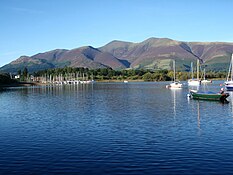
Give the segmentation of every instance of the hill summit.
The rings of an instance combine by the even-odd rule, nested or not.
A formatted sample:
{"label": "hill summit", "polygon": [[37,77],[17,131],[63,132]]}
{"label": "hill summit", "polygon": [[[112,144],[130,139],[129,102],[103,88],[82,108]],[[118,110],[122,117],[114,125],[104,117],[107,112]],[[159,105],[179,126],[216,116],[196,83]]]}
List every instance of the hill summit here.
{"label": "hill summit", "polygon": [[97,48],[86,46],[70,50],[62,49],[58,49],[42,53],[39,53],[32,56],[23,56],[0,68],[0,72],[8,72],[15,73],[20,69],[27,67],[30,73],[50,68],[57,68],[66,66],[75,67],[85,67],[90,69],[105,68],[111,68],[117,70],[125,69],[129,68],[136,69],[171,69],[172,60],[176,60],[178,69],[183,70],[185,69],[185,65],[190,65],[190,62],[194,62],[198,59],[203,63],[207,65],[207,69],[212,70],[226,70],[229,63],[231,55],[233,52],[233,43],[221,42],[188,42],[178,41],[167,38],[155,38],[153,37],[141,42],[137,43],[114,40],[104,46]]}

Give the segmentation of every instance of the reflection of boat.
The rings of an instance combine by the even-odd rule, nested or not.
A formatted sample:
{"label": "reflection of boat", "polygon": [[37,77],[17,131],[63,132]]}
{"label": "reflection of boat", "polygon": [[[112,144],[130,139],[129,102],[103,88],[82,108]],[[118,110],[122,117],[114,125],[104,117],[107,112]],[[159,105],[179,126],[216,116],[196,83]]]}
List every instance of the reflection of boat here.
{"label": "reflection of boat", "polygon": [[181,99],[182,93],[182,88],[178,89],[172,89],[170,90],[171,98],[171,103],[173,106],[173,115],[174,119],[175,119],[177,115],[177,111],[179,110],[178,106],[179,108],[179,100]]}
{"label": "reflection of boat", "polygon": [[233,90],[233,65],[232,67],[233,61],[233,53],[231,59],[231,60],[228,73],[227,80],[225,83],[225,88],[228,90]]}
{"label": "reflection of boat", "polygon": [[169,85],[166,85],[166,88],[177,89],[182,88],[182,84],[176,81],[175,71],[176,73],[175,68],[175,60],[173,60],[173,69],[174,71],[173,76],[174,82]]}
{"label": "reflection of boat", "polygon": [[192,79],[189,79],[188,81],[188,85],[191,86],[200,86],[201,85],[201,81],[199,79],[199,59],[197,59],[197,79],[194,79],[193,74],[193,64],[191,61],[191,67],[192,75]]}
{"label": "reflection of boat", "polygon": [[203,92],[202,91],[190,90],[190,93],[193,99],[204,100],[219,101],[224,102],[228,101],[226,99],[229,95],[229,93],[217,93],[209,91]]}

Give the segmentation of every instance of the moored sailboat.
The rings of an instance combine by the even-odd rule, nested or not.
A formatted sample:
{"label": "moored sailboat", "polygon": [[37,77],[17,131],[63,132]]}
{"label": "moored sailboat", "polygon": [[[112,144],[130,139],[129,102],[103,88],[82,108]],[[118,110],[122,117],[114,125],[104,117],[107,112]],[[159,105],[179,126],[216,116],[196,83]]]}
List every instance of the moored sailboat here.
{"label": "moored sailboat", "polygon": [[175,64],[175,60],[173,60],[173,73],[174,71],[173,76],[174,81],[170,84],[165,86],[167,87],[165,88],[178,89],[182,88],[183,85],[177,81],[176,80],[176,75]]}
{"label": "moored sailboat", "polygon": [[191,62],[191,67],[192,75],[192,79],[189,79],[188,81],[188,85],[191,86],[200,86],[201,85],[201,81],[199,79],[199,59],[197,59],[197,77],[198,78],[194,79],[193,72],[193,62]]}
{"label": "moored sailboat", "polygon": [[202,82],[201,83],[205,84],[212,83],[212,80],[207,80],[206,77],[205,67],[204,69],[204,76],[203,74],[204,79],[200,81]]}
{"label": "moored sailboat", "polygon": [[233,53],[231,59],[231,60],[228,73],[227,80],[224,84],[225,84],[225,86],[226,90],[231,91],[233,90],[233,65],[232,67],[233,63]]}

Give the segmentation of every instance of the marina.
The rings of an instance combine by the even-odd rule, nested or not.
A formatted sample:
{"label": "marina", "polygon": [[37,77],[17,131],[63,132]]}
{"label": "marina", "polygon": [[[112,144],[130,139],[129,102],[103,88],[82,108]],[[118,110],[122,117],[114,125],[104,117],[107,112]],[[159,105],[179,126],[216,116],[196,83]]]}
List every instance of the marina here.
{"label": "marina", "polygon": [[79,73],[80,75],[79,71],[78,73],[71,73],[63,75],[54,76],[50,75],[46,75],[38,77],[36,76],[31,78],[31,81],[34,82],[45,84],[56,85],[70,85],[85,84],[94,83],[95,81],[93,79],[93,75],[90,77],[92,77],[91,80],[90,80],[88,75],[85,76],[84,72],[82,77],[79,77]]}

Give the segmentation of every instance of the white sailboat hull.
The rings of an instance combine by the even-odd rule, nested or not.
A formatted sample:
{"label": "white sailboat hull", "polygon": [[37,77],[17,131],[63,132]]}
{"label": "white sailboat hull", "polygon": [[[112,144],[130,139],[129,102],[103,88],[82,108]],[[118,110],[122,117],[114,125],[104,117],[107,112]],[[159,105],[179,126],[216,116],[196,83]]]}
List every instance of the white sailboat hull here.
{"label": "white sailboat hull", "polygon": [[167,88],[174,89],[178,89],[182,88],[183,85],[181,83],[177,82],[175,82],[171,83],[171,84],[166,86]]}
{"label": "white sailboat hull", "polygon": [[213,83],[212,82],[211,80],[202,80],[201,83],[207,83],[205,84],[209,83]]}
{"label": "white sailboat hull", "polygon": [[224,83],[225,85],[226,90],[231,91],[233,90],[233,81],[227,81]]}
{"label": "white sailboat hull", "polygon": [[227,80],[228,81],[224,82],[225,86],[226,89],[230,91],[233,91],[233,55],[232,53],[231,60],[228,73]]}
{"label": "white sailboat hull", "polygon": [[188,80],[188,85],[191,86],[200,86],[201,85],[201,81],[196,79],[192,79]]}
{"label": "white sailboat hull", "polygon": [[173,60],[173,65],[174,75],[173,80],[174,78],[174,82],[168,85],[166,85],[166,88],[174,89],[178,89],[182,88],[182,84],[176,81],[175,73],[176,75],[175,66],[175,60]]}

